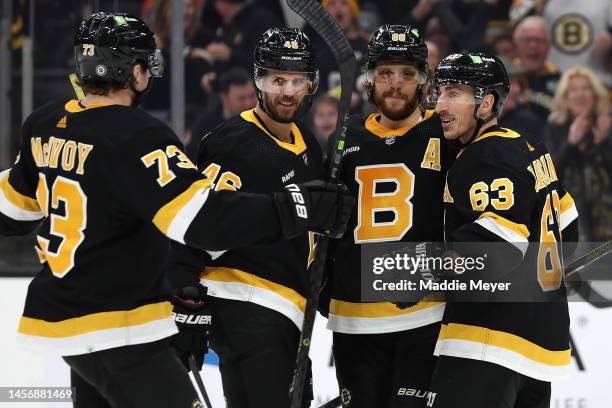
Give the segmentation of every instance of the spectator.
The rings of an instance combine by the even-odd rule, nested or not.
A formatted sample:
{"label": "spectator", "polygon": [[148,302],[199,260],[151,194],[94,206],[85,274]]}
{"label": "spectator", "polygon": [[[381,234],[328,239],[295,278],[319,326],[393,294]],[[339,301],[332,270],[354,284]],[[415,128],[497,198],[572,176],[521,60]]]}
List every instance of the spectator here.
{"label": "spectator", "polygon": [[546,22],[541,16],[528,16],[515,27],[514,38],[517,55],[516,62],[527,70],[522,92],[519,98],[521,105],[536,114],[544,123],[547,119],[552,107],[553,97],[560,75],[558,69],[547,60],[550,47],[549,30]]}
{"label": "spectator", "polygon": [[439,23],[454,41],[457,46],[456,50],[484,51],[487,38],[497,30],[507,24],[508,16],[511,0],[456,0],[452,1],[438,0],[420,0],[411,11],[411,16],[415,24],[423,25],[425,23],[427,28],[433,18],[439,19]]}
{"label": "spectator", "polygon": [[518,99],[522,89],[522,82],[527,72],[523,66],[518,65],[510,59],[504,58],[502,60],[506,68],[510,81],[510,90],[505,103],[498,119],[501,126],[505,128],[510,128],[525,136],[530,142],[535,144],[541,142],[544,123],[538,117],[538,116],[519,105]]}
{"label": "spectator", "polygon": [[581,66],[576,66],[565,73],[555,94],[553,110],[546,128],[544,139],[551,154],[559,176],[567,190],[571,192],[582,220],[580,225],[581,241],[604,241],[612,239],[612,146],[610,139],[611,122],[609,101],[606,89],[591,69]]}
{"label": "spectator", "polygon": [[504,57],[510,59],[514,59],[516,56],[516,52],[513,40],[511,35],[501,35],[501,36],[494,38],[490,46],[492,53],[499,57]]}
{"label": "spectator", "polygon": [[332,135],[336,128],[338,116],[338,100],[335,98],[325,94],[323,94],[316,98],[311,109],[312,125],[312,130],[322,149],[324,156],[326,156],[328,152],[328,144],[330,136]]}
{"label": "spectator", "polygon": [[427,59],[428,67],[428,73],[431,77],[433,74],[433,72],[440,61],[444,57],[440,55],[440,50],[438,46],[432,41],[427,40],[425,43],[428,49],[428,55]]}
{"label": "spectator", "polygon": [[456,44],[454,42],[439,18],[434,16],[428,20],[425,30],[424,39],[433,42],[438,47],[441,56],[446,57],[457,50]]}
{"label": "spectator", "polygon": [[[202,86],[190,86],[194,84],[200,84],[202,77],[211,70],[210,64],[192,51],[192,44],[199,29],[199,17],[202,6],[202,0],[184,0],[184,26],[185,84],[185,99],[187,114],[187,123],[191,121],[192,112],[198,107],[203,106],[207,103],[208,95]],[[170,56],[171,16],[171,0],[161,0],[155,10],[153,26],[153,31],[155,32],[157,45],[162,51],[165,63],[165,75],[161,78],[157,78],[153,83],[150,91],[143,100],[143,107],[157,118],[164,120],[168,119],[168,113],[170,105],[170,86],[172,65]]]}
{"label": "spectator", "polygon": [[256,96],[251,77],[248,71],[241,67],[235,67],[220,75],[218,83],[218,88],[219,96],[218,100],[211,101],[211,104],[205,109],[186,133],[185,138],[186,152],[189,158],[194,162],[197,158],[200,141],[205,134],[214,129],[220,124],[239,114],[244,111],[254,108],[257,103]]}
{"label": "spectator", "polygon": [[215,16],[207,15],[209,24],[202,27],[193,46],[199,47],[198,52],[212,64],[217,75],[232,66],[240,66],[248,70],[252,69],[253,63],[253,51],[261,34],[269,28],[282,25],[277,16],[261,5],[245,0],[213,0]]}
{"label": "spectator", "polygon": [[[357,76],[364,64],[367,54],[368,34],[363,32],[359,24],[360,9],[356,0],[323,0],[322,5],[334,19],[348,40],[355,53],[357,65]],[[317,65],[319,66],[320,78],[319,90],[324,91],[334,89],[340,85],[340,75],[337,69],[337,65],[329,47],[317,45]]]}

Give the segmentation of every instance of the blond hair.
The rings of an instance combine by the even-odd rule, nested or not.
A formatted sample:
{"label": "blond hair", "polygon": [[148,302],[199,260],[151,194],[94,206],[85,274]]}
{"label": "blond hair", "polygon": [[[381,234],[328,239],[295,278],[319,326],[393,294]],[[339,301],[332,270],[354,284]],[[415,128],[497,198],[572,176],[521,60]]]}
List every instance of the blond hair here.
{"label": "blond hair", "polygon": [[574,77],[578,76],[586,78],[590,84],[596,99],[593,114],[596,116],[606,115],[609,111],[609,104],[608,93],[602,82],[594,73],[590,68],[581,65],[577,65],[566,71],[562,76],[559,84],[556,90],[553,103],[553,108],[548,120],[553,123],[560,124],[566,123],[569,117],[569,107],[566,98],[569,86],[570,80]]}

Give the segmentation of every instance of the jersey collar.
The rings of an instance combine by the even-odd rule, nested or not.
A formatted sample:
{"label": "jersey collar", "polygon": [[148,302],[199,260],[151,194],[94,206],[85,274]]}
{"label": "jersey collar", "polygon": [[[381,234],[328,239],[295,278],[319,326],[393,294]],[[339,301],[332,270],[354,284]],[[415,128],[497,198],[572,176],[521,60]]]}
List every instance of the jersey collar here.
{"label": "jersey collar", "polygon": [[298,127],[293,122],[291,131],[294,137],[294,143],[288,143],[281,140],[272,135],[259,121],[256,117],[253,110],[243,111],[239,116],[246,121],[254,124],[267,135],[277,144],[281,147],[297,155],[301,154],[306,150],[306,146],[301,133]]}
{"label": "jersey collar", "polygon": [[410,130],[419,123],[428,119],[433,115],[433,110],[427,110],[424,115],[421,121],[419,121],[409,126],[404,127],[396,129],[390,129],[380,124],[379,119],[381,115],[380,113],[377,113],[369,115],[365,122],[365,128],[372,133],[377,136],[381,138],[394,137],[402,136]]}
{"label": "jersey collar", "polygon": [[89,106],[85,107],[80,104],[78,100],[74,99],[72,99],[66,103],[64,108],[67,112],[74,113],[81,112],[86,110],[107,106],[111,106],[108,104],[93,104]]}
{"label": "jersey collar", "polygon": [[457,154],[457,158],[461,155],[468,146],[484,139],[491,137],[514,138],[519,138],[520,134],[513,130],[496,126],[491,126],[488,130],[475,138],[468,144],[462,147]]}

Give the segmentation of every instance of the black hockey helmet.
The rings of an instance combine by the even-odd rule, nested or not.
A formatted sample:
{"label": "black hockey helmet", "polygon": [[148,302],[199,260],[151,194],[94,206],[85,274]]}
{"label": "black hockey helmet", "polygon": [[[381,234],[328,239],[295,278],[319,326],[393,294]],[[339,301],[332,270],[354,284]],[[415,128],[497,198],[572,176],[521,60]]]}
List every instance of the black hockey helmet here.
{"label": "black hockey helmet", "polygon": [[400,25],[389,25],[385,24],[376,30],[371,39],[368,45],[368,54],[366,68],[368,70],[374,69],[378,61],[413,61],[417,62],[417,68],[421,71],[426,72],[427,66],[428,49],[422,37],[417,29],[410,26]]}
{"label": "black hockey helmet", "polygon": [[131,78],[133,65],[140,62],[148,69],[153,77],[161,77],[163,72],[163,62],[161,53],[156,47],[154,34],[144,22],[135,16],[121,13],[109,13],[99,12],[90,16],[81,23],[75,35],[74,42],[75,61],[79,78],[83,80],[99,82],[124,82]]}
{"label": "black hockey helmet", "polygon": [[306,95],[304,103],[305,110],[309,108],[312,101],[312,95],[317,91],[319,80],[319,73],[309,38],[302,30],[295,28],[271,28],[264,33],[254,51],[254,79],[257,97],[261,107],[265,110],[262,98],[262,92],[271,92],[264,80],[270,71],[298,72],[307,74],[307,82],[305,86]]}
{"label": "black hockey helmet", "polygon": [[317,71],[315,60],[309,39],[302,30],[295,28],[271,28],[265,32],[256,47],[254,52],[255,68],[263,68],[271,70],[284,71],[313,72]]}
{"label": "black hockey helmet", "polygon": [[433,82],[431,88],[430,101],[435,102],[439,94],[439,85],[454,84],[462,84],[471,86],[474,90],[474,94],[477,107],[488,93],[494,94],[495,99],[493,110],[494,115],[500,114],[510,89],[510,83],[508,74],[501,60],[494,56],[490,56],[479,53],[466,53],[464,54],[452,54],[441,60],[435,71]]}

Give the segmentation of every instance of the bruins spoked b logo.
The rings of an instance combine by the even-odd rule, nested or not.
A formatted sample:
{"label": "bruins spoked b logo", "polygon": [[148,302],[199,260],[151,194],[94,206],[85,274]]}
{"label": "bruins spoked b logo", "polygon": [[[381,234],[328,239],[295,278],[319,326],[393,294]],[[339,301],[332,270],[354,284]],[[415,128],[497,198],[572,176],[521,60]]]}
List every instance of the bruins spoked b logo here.
{"label": "bruins spoked b logo", "polygon": [[585,16],[575,13],[560,16],[554,23],[552,29],[553,45],[562,52],[568,54],[575,54],[583,52],[593,42],[593,28],[590,22]]}
{"label": "bruins spoked b logo", "polygon": [[342,405],[342,407],[348,407],[351,403],[352,397],[351,393],[348,388],[344,387],[343,387],[340,392],[340,397]]}

